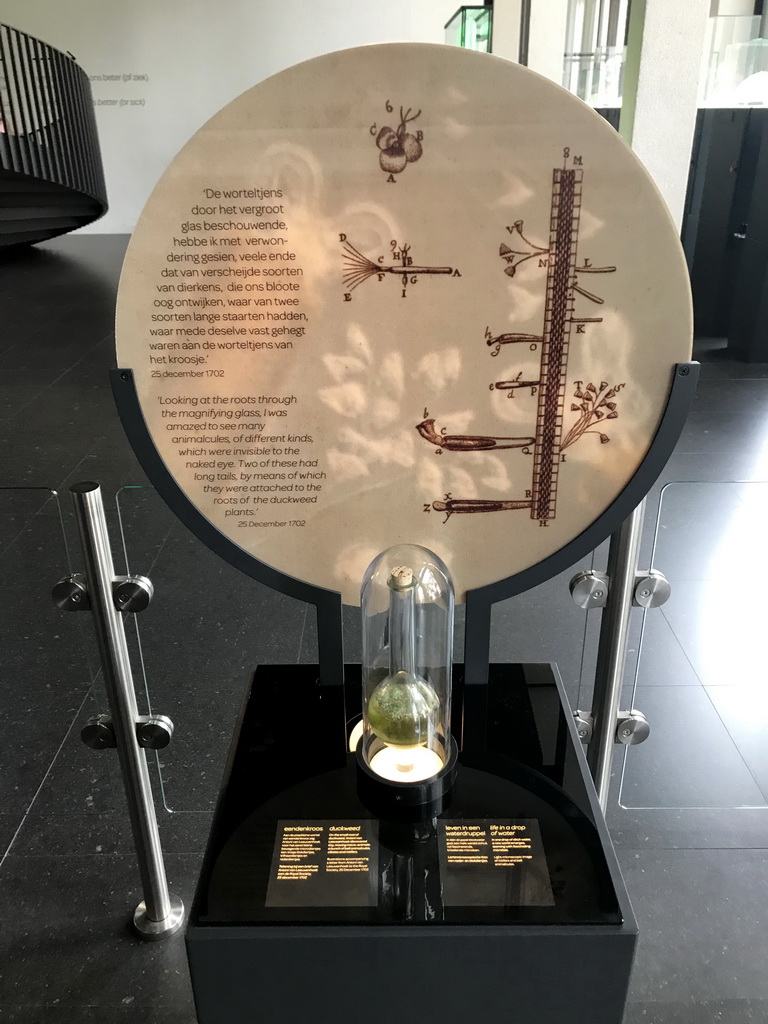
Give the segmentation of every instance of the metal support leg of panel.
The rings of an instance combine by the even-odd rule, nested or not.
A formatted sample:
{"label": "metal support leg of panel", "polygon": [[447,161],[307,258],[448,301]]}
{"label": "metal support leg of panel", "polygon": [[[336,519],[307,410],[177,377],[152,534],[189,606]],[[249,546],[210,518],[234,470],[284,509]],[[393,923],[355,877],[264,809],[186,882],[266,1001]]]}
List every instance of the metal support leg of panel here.
{"label": "metal support leg of panel", "polygon": [[602,809],[606,809],[617,727],[618,711],[625,668],[630,618],[632,611],[645,502],[641,503],[610,538],[607,574],[609,582],[607,599],[603,609],[599,639],[592,713],[592,734],[586,754]]}
{"label": "metal support leg of panel", "polygon": [[94,623],[117,752],[127,801],[144,896],[134,914],[133,923],[141,938],[155,940],[166,938],[180,929],[185,911],[181,900],[169,893],[166,877],[145,752],[139,744],[137,729],[139,719],[124,628],[121,613],[117,610],[113,593],[115,574],[99,484],[81,483],[71,488],[84,558],[88,598]]}

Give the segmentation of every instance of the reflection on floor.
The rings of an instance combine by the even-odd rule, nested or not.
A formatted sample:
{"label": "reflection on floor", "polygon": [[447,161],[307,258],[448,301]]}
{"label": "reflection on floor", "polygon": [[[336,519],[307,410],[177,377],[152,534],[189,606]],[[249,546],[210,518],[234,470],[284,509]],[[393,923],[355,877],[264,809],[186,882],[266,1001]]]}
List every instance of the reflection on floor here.
{"label": "reflection on floor", "polygon": [[[240,576],[187,534],[147,485],[116,419],[105,371],[113,364],[114,297],[126,238],[77,235],[7,259],[0,266],[0,297],[4,329],[0,337],[0,488],[0,530],[3,600],[0,610],[3,743],[0,747],[0,896],[2,903],[0,1019],[17,1022],[186,1023],[195,1019],[181,938],[154,946],[135,943],[125,928],[126,915],[139,899],[139,885],[113,756],[85,749],[78,736],[83,720],[104,708],[88,616],[62,615],[50,603],[50,586],[79,562],[66,487],[91,478],[102,483],[119,564],[152,576],[157,599],[129,636],[135,665],[147,671],[142,705],[170,715],[178,726],[172,747],[152,766],[170,882],[186,901],[191,895],[233,721],[248,673],[256,662],[314,661],[316,630],[308,608]],[[697,347],[703,376],[686,430],[649,503],[642,562],[661,569],[674,585],[670,603],[646,616],[639,659],[628,674],[626,698],[650,718],[653,733],[644,746],[617,752],[609,821],[642,930],[626,1022],[663,1024],[768,1021],[768,972],[765,967],[768,891],[768,728],[761,712],[765,691],[768,543],[768,365],[737,364],[713,343]],[[557,661],[575,705],[587,707],[588,681],[597,623],[574,606],[567,592],[568,572],[494,612],[494,659]],[[350,661],[360,656],[357,615],[349,613],[345,640]],[[642,630],[638,616],[629,645],[636,660]],[[596,554],[596,567],[604,567],[605,545]]]}

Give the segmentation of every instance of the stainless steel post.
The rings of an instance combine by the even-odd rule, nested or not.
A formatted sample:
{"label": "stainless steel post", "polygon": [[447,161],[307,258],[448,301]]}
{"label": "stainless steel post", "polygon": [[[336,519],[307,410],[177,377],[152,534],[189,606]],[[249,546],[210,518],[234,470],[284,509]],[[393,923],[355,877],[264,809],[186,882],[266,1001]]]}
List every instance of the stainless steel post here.
{"label": "stainless steel post", "polygon": [[593,730],[587,753],[587,757],[602,809],[606,809],[617,726],[619,705],[624,674],[630,618],[632,607],[645,503],[641,502],[634,511],[611,537],[607,567],[608,585],[608,596],[602,615],[598,649],[592,712]]}
{"label": "stainless steel post", "polygon": [[141,937],[148,939],[162,939],[179,930],[183,920],[183,905],[180,899],[169,894],[145,753],[137,742],[136,725],[138,714],[123,621],[114,604],[112,587],[115,575],[100,488],[96,483],[84,482],[71,487],[84,558],[87,586],[123,782],[125,790],[144,896],[134,915],[134,925]]}

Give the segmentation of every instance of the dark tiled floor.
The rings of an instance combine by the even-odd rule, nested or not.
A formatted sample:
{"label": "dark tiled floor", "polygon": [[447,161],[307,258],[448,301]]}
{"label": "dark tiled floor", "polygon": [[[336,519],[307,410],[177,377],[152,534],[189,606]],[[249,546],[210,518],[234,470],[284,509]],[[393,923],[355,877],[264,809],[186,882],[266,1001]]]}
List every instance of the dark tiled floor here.
{"label": "dark tiled floor", "polygon": [[[78,739],[81,722],[104,706],[89,617],[59,614],[47,600],[51,585],[79,562],[66,487],[82,479],[97,479],[103,487],[117,563],[152,576],[157,599],[129,637],[142,707],[170,714],[178,726],[172,747],[150,763],[171,888],[190,901],[233,722],[249,672],[257,661],[314,661],[317,630],[311,610],[236,573],[185,532],[150,489],[123,435],[109,395],[106,371],[113,363],[114,300],[125,238],[76,235],[0,262],[0,467],[0,561],[4,581],[0,620],[0,792],[0,1020],[40,1024],[193,1024],[194,1014],[182,938],[148,946],[132,939],[125,922],[141,895],[120,783],[111,754],[88,751]],[[618,751],[608,818],[642,931],[625,1024],[735,1024],[768,1020],[768,726],[764,726],[767,514],[768,481],[768,365],[742,365],[713,343],[701,345],[702,380],[685,434],[649,501],[642,556],[648,564],[656,534],[655,564],[672,580],[674,597],[662,610],[649,613],[640,647],[641,619],[632,622],[626,702],[637,667],[635,703],[652,721],[652,736],[642,747]],[[497,660],[557,660],[574,703],[587,707],[598,620],[577,610],[566,592],[570,571],[495,610],[493,654]],[[359,658],[358,616],[345,611],[347,656]]]}

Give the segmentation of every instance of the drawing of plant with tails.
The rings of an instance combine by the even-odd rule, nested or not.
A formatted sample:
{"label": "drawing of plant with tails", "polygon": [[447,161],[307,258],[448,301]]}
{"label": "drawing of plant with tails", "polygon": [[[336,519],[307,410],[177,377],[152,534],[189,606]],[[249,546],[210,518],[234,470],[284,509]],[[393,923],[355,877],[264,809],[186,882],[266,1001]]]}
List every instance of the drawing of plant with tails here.
{"label": "drawing of plant with tails", "polygon": [[589,429],[602,421],[618,418],[617,403],[613,400],[624,387],[625,382],[609,388],[608,382],[601,382],[599,388],[590,382],[584,388],[583,381],[576,381],[574,395],[578,402],[571,403],[571,411],[581,413],[561,443],[561,451],[578,441],[585,433],[594,433],[599,435],[601,444],[609,443],[610,439],[608,435],[600,430]]}

